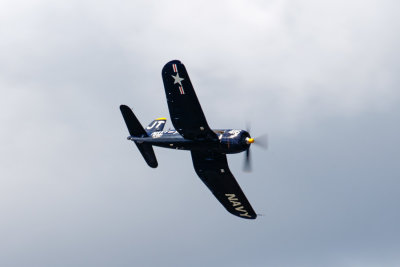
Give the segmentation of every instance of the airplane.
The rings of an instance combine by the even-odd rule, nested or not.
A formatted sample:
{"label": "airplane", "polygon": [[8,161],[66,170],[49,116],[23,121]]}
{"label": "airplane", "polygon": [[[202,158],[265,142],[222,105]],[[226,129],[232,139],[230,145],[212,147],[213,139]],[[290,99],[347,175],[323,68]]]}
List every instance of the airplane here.
{"label": "airplane", "polygon": [[232,154],[246,151],[246,162],[249,162],[250,152],[250,145],[254,143],[255,139],[251,137],[247,130],[221,129],[213,130],[209,127],[185,67],[179,60],[174,60],[167,63],[162,70],[162,76],[171,120],[175,130],[163,131],[167,118],[157,118],[144,129],[130,107],[123,105],[119,106],[130,135],[127,139],[134,142],[148,165],[153,168],[157,168],[158,164],[153,148],[155,146],[180,150],[190,150],[194,168],[196,173],[227,211],[241,218],[248,219],[256,219],[257,215],[244,194],[229,168],[226,154]]}

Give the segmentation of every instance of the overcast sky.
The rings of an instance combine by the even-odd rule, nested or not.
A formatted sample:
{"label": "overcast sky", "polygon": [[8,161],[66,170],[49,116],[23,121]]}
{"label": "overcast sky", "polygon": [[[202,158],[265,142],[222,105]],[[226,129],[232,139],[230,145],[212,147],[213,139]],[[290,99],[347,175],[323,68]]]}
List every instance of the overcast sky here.
{"label": "overcast sky", "polygon": [[[387,0],[283,1],[98,1],[2,0],[0,8],[0,266],[329,266],[400,266],[400,140],[400,35],[399,2]],[[243,154],[228,156],[231,170],[257,213],[263,214],[254,221],[244,220],[229,214],[211,194],[194,172],[189,152],[154,148],[160,165],[157,169],[149,168],[134,145],[126,140],[128,133],[119,110],[120,103],[130,105],[144,126],[157,117],[169,117],[161,76],[162,65],[173,59],[179,59],[185,64],[211,128],[245,128],[247,120],[251,122],[253,136],[269,133],[269,149],[265,151],[253,146],[254,171],[250,174],[242,172]]]}

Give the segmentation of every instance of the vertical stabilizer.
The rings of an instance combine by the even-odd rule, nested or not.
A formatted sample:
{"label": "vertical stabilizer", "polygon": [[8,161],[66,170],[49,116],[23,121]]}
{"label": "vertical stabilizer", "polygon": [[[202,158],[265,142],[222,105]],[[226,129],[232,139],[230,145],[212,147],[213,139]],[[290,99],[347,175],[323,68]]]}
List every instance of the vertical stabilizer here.
{"label": "vertical stabilizer", "polygon": [[154,132],[161,131],[163,130],[166,123],[167,118],[158,118],[154,120],[145,128],[145,130],[149,136]]}

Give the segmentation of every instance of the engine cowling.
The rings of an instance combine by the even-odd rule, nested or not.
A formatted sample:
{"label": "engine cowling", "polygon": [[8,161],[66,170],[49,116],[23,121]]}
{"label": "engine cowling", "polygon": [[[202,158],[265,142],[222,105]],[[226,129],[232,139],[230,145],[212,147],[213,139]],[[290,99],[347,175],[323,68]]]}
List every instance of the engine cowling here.
{"label": "engine cowling", "polygon": [[247,150],[250,145],[255,140],[251,138],[249,133],[248,132],[243,130],[229,129],[230,130],[223,130],[219,131],[218,136],[218,137],[220,141],[220,148],[227,154],[235,153],[239,153],[244,151]]}

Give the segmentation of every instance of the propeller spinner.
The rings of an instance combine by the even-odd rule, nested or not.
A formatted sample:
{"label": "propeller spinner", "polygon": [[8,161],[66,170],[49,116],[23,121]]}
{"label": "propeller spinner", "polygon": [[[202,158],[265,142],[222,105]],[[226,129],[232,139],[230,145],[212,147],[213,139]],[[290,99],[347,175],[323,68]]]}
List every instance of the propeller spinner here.
{"label": "propeller spinner", "polygon": [[[246,172],[251,172],[252,170],[250,147],[250,145],[254,143],[256,145],[261,147],[265,149],[267,149],[267,143],[268,145],[267,139],[267,135],[265,134],[258,137],[259,138],[254,138],[248,137],[244,140],[247,142],[245,143],[249,145],[246,151],[245,158],[245,160],[243,170]],[[247,131],[249,132],[249,127],[247,127],[248,129]]]}

